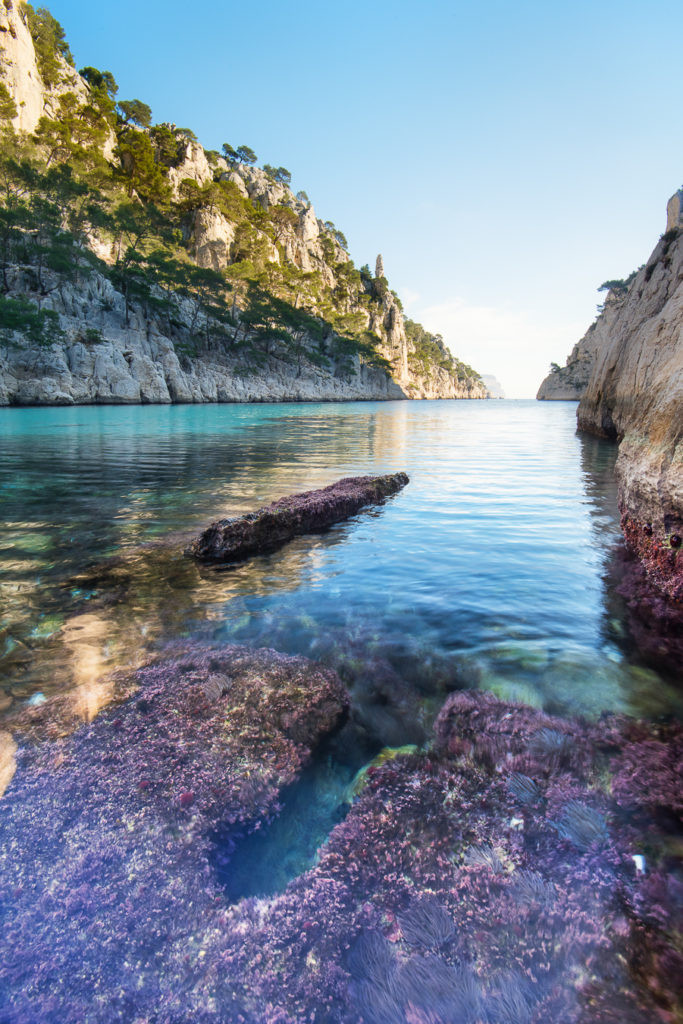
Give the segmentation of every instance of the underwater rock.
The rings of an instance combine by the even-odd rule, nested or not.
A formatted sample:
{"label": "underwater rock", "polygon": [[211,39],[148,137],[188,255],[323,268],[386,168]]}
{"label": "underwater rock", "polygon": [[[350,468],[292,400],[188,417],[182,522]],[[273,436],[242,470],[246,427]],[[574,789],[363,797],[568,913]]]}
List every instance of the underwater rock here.
{"label": "underwater rock", "polygon": [[353,516],[366,506],[380,503],[385,498],[398,492],[410,481],[405,473],[399,472],[391,475],[344,478],[327,487],[284,497],[257,511],[237,518],[220,520],[210,525],[187,549],[187,553],[202,562],[223,563],[240,560],[252,555],[277,549],[295,536],[323,529]]}
{"label": "underwater rock", "polygon": [[[407,750],[373,766],[345,819],[333,829],[314,866],[273,897],[244,899],[229,906],[207,852],[223,815],[238,815],[235,826],[245,832],[258,814],[275,812],[278,781],[291,776],[310,742],[343,712],[344,695],[335,676],[301,659],[238,648],[188,655],[141,670],[139,693],[65,741],[17,751],[17,771],[0,806],[0,1009],[18,1021],[87,1019],[92,1024],[135,1019],[255,1024],[372,1024],[478,1024],[485,1022],[645,1024],[675,1020],[683,963],[677,942],[683,927],[683,894],[671,839],[681,820],[682,727],[609,716],[594,723],[562,719],[482,693],[452,693],[438,718],[431,750]],[[314,718],[305,726],[309,702]]]}
{"label": "underwater rock", "polygon": [[[680,815],[681,729],[609,716],[596,724],[556,718],[523,705],[502,702],[486,694],[460,693],[449,697],[436,724],[436,742],[430,752],[407,751],[375,765],[347,816],[332,832],[316,866],[271,901],[245,901],[231,909],[228,921],[231,975],[250,991],[245,1001],[257,1014],[258,999],[297,1020],[394,1024],[478,1022],[587,1024],[598,1020],[639,1024],[668,1019],[677,1003],[677,975],[682,965],[676,938],[683,922],[683,895],[670,854],[671,815]],[[632,855],[647,844],[648,873],[638,873]]]}
{"label": "underwater rock", "polygon": [[[138,690],[122,704],[108,709],[69,737],[15,749],[16,770],[0,803],[0,1020],[9,1011],[12,1021],[132,1019],[172,1000],[201,963],[190,936],[217,927],[217,912],[226,904],[211,864],[214,830],[229,827],[239,836],[277,812],[279,791],[294,780],[317,742],[342,722],[347,710],[347,694],[335,673],[303,658],[234,646],[211,650],[196,646],[176,657],[163,658],[135,673]],[[168,1008],[160,1020],[185,1019],[183,1006],[177,1019]],[[159,956],[163,955],[164,978],[159,978]],[[92,991],[92,977],[98,978],[97,993]]]}

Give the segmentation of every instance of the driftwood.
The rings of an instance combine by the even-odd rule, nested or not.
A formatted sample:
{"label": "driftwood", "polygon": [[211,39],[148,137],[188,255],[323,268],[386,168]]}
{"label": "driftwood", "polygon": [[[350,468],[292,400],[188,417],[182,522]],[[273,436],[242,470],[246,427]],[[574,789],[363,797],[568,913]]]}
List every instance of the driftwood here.
{"label": "driftwood", "polygon": [[190,545],[186,552],[201,562],[212,563],[225,563],[240,560],[252,555],[274,550],[296,536],[322,529],[349,518],[366,506],[380,503],[383,499],[401,490],[410,480],[404,472],[383,476],[366,476],[345,478],[327,487],[284,497],[266,507],[237,518],[225,519],[213,523]]}

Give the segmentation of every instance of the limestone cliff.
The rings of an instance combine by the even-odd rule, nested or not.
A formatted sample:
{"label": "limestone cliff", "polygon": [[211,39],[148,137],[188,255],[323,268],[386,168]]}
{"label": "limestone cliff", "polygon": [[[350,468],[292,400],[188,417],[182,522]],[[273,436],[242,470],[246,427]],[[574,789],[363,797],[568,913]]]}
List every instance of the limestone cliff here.
{"label": "limestone cliff", "polygon": [[[90,67],[76,73],[61,27],[44,8],[2,0],[0,10],[0,86],[14,103],[4,165],[10,184],[5,201],[15,209],[16,224],[2,251],[0,299],[5,319],[0,324],[0,404],[115,402],[224,401],[372,398],[485,398],[487,390],[476,373],[453,358],[439,339],[424,346],[408,333],[398,297],[388,287],[380,257],[374,273],[353,267],[343,234],[330,222],[320,220],[305,193],[293,194],[285,168],[255,167],[247,147],[206,152],[192,134],[171,124],[152,125],[144,103],[117,103],[114,76]],[[24,160],[36,170],[29,190],[15,169]],[[41,201],[53,218],[38,227],[34,211]]]}
{"label": "limestone cliff", "polygon": [[592,330],[600,342],[595,348],[593,370],[578,409],[578,428],[620,441],[617,469],[622,525],[628,545],[639,555],[650,577],[668,598],[683,602],[683,289],[683,225],[681,221],[681,193],[677,193],[668,206],[668,229],[619,302],[608,306]]}
{"label": "limestone cliff", "polygon": [[572,350],[564,367],[554,366],[549,375],[543,380],[537,394],[537,400],[580,400],[590,380],[597,356],[610,336],[615,320],[628,292],[627,287],[615,287],[609,289],[600,315]]}
{"label": "limestone cliff", "polygon": [[[171,332],[163,319],[134,308],[126,314],[125,300],[106,277],[98,274],[90,276],[87,290],[67,283],[53,289],[43,301],[43,308],[58,312],[65,337],[53,345],[0,346],[0,405],[145,404],[227,402],[382,400],[405,398],[403,391],[383,369],[364,364],[356,356],[352,364],[319,366],[302,357],[298,362],[274,356],[257,366],[243,353],[230,353],[217,346],[190,357],[185,354],[193,339],[187,327],[175,327]],[[186,320],[192,320],[192,303],[188,300]]]}
{"label": "limestone cliff", "polygon": [[3,0],[0,10],[0,67],[3,79],[15,103],[17,112],[12,122],[14,128],[26,132],[34,132],[42,115],[55,113],[58,97],[71,88],[83,99],[87,94],[87,87],[72,65],[59,53],[54,54],[55,65],[54,76],[46,82],[40,72],[39,63],[28,23],[28,18],[19,0]]}

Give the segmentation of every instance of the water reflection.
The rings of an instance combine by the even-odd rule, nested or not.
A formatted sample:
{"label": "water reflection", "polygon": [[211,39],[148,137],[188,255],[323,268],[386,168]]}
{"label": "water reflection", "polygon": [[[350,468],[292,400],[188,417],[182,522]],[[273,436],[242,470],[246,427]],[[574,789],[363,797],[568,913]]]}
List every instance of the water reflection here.
{"label": "water reflection", "polygon": [[[137,664],[170,642],[189,637],[263,645],[315,657],[337,668],[354,693],[356,711],[371,744],[420,742],[446,692],[471,685],[555,711],[596,714],[605,708],[654,714],[681,709],[671,685],[639,661],[609,567],[609,554],[618,539],[612,445],[576,436],[572,403],[403,403],[314,406],[199,407],[1,411],[0,491],[4,521],[0,527],[0,664],[14,709],[33,695],[71,691],[78,716],[88,719],[111,697],[110,672]],[[346,474],[407,469],[412,484],[383,508],[229,570],[200,569],[181,554],[187,537],[214,518],[260,506],[286,493],[326,484]]]}

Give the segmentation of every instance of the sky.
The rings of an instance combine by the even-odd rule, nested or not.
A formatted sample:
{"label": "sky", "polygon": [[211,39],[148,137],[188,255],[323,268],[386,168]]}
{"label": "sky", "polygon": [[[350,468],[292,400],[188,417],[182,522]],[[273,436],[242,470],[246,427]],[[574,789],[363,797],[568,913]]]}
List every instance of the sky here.
{"label": "sky", "polygon": [[191,128],[206,148],[249,144],[262,162],[290,169],[293,188],[306,190],[320,218],[333,221],[346,235],[355,265],[373,264],[381,251],[390,286],[400,295],[408,315],[442,336],[454,354],[482,372],[496,375],[510,398],[533,398],[552,360],[561,364],[595,317],[599,285],[606,279],[624,277],[646,261],[665,225],[666,201],[683,182],[683,132],[679,129],[683,73],[679,42],[681,11],[679,0],[572,0],[467,0],[346,0],[342,5],[310,0],[261,0],[258,5],[210,0],[194,5],[176,0],[47,0],[47,6],[64,27],[78,68],[88,64],[115,73],[121,99],[140,98],[152,107],[154,119]]}

